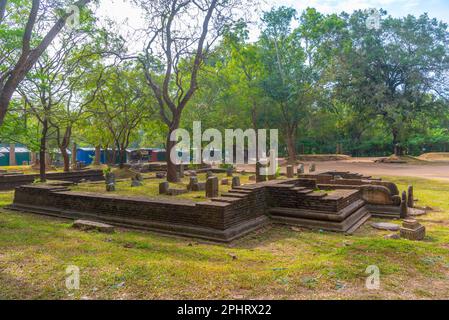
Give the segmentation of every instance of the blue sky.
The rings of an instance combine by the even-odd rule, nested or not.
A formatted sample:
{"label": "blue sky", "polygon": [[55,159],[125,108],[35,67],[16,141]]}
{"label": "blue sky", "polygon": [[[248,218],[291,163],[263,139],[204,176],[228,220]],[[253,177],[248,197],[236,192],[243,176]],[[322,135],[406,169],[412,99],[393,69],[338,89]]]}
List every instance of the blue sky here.
{"label": "blue sky", "polygon": [[449,23],[449,0],[265,0],[266,5],[274,4],[275,5],[285,5],[294,7],[300,11],[308,7],[313,7],[324,13],[338,13],[342,11],[345,11],[349,13],[357,9],[376,8],[382,8],[386,10],[393,16],[403,16],[410,14],[419,15],[426,12],[432,17],[435,17],[448,23]]}
{"label": "blue sky", "polygon": [[[434,17],[449,24],[449,0],[261,0],[261,10],[268,10],[272,7],[281,5],[293,7],[297,9],[299,13],[308,7],[313,7],[323,13],[339,13],[343,11],[350,13],[358,9],[383,8],[391,15],[397,17],[405,16],[411,14],[418,16],[426,12],[433,18]],[[142,18],[141,11],[131,4],[131,0],[101,0],[98,13],[100,17],[108,17],[115,21],[122,26],[122,32],[132,29],[138,29],[147,24]],[[260,28],[255,25],[250,29],[251,39],[256,40]],[[255,9],[254,13],[259,10]]]}
{"label": "blue sky", "polygon": [[[308,7],[313,7],[324,13],[339,13],[343,11],[350,13],[356,9],[382,8],[388,11],[392,15],[398,17],[410,14],[419,15],[427,11],[430,17],[434,17],[449,23],[449,0],[261,0],[262,4],[262,10],[267,10],[271,7],[284,5],[296,8],[299,12]],[[100,11],[102,15],[108,16],[119,22],[128,17],[128,21],[137,25],[140,19],[140,14],[138,10],[130,4],[130,0],[101,0]]]}

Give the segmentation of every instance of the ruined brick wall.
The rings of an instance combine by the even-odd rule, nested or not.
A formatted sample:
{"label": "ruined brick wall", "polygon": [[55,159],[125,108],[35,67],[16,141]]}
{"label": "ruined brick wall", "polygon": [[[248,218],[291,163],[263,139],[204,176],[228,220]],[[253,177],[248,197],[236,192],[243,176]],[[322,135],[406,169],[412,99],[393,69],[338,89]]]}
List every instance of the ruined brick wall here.
{"label": "ruined brick wall", "polygon": [[[96,181],[100,181],[104,179],[103,172],[100,170],[87,170],[83,171],[60,172],[52,173],[47,173],[47,180],[61,180],[75,182],[79,182],[82,180]],[[13,189],[18,186],[30,184],[34,182],[34,180],[39,178],[39,174],[15,174],[11,175],[5,174],[0,174],[0,190],[9,190]]]}

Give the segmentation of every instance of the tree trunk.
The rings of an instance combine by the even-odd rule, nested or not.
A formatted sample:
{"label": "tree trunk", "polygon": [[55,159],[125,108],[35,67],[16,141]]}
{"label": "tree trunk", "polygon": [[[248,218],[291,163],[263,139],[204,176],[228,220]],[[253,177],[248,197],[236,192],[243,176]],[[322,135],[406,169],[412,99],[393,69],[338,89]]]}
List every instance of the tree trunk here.
{"label": "tree trunk", "polygon": [[40,145],[40,181],[42,182],[46,182],[46,144],[47,140],[48,124],[48,120],[44,119],[42,123],[42,127]]}
{"label": "tree trunk", "polygon": [[393,148],[395,156],[399,156],[403,155],[402,151],[402,147],[400,145],[399,137],[399,133],[397,129],[396,128],[392,128],[393,147]]}
{"label": "tree trunk", "polygon": [[167,181],[170,182],[178,182],[177,170],[176,165],[172,160],[170,154],[171,154],[171,150],[176,146],[176,141],[170,141],[171,132],[175,131],[174,130],[173,128],[173,130],[169,130],[166,143],[166,151],[167,171]]}
{"label": "tree trunk", "polygon": [[77,159],[76,161],[77,146],[75,142],[74,142],[72,146],[72,154],[71,156],[72,168],[75,168],[76,167],[76,163]]}
{"label": "tree trunk", "polygon": [[64,172],[69,172],[70,170],[70,158],[68,154],[67,150],[65,146],[61,146],[60,149],[63,158],[64,166]]}
{"label": "tree trunk", "polygon": [[[67,18],[72,14],[68,12],[62,15],[55,23],[41,41],[34,49],[30,50],[28,42],[28,47],[26,50],[22,50],[22,53],[16,64],[4,84],[0,84],[0,127],[3,123],[3,121],[14,93],[21,82],[29,71],[65,25]],[[27,20],[26,27],[31,26],[31,31],[38,17],[39,1],[33,1],[30,15]],[[78,8],[82,8],[92,0],[78,0],[75,4]],[[23,41],[22,45],[26,47],[26,42]],[[4,1],[2,1],[2,6],[0,9],[3,13],[2,9]],[[25,34],[28,32],[25,29]]]}
{"label": "tree trunk", "polygon": [[10,144],[9,153],[9,165],[11,166],[15,166],[17,165],[15,151],[15,144]]}
{"label": "tree trunk", "polygon": [[98,166],[100,165],[101,159],[101,146],[96,146],[95,149],[95,156],[93,165]]}
{"label": "tree trunk", "polygon": [[287,129],[287,148],[289,160],[288,162],[291,164],[294,164],[296,160],[296,130]]}
{"label": "tree trunk", "polygon": [[122,169],[124,168],[126,152],[126,148],[123,146],[121,146],[119,152],[119,168]]}

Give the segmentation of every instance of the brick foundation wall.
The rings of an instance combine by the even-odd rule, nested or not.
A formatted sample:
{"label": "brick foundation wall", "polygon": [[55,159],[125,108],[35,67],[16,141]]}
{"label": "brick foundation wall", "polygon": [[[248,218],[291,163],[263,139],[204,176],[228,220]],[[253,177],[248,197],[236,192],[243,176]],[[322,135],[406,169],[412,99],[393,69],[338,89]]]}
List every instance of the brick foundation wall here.
{"label": "brick foundation wall", "polygon": [[[61,180],[75,182],[80,182],[81,180],[98,181],[104,180],[103,172],[100,170],[87,170],[83,171],[60,172],[52,173],[47,173],[47,180]],[[0,174],[0,190],[9,190],[13,189],[18,186],[30,184],[40,177],[38,174],[15,174],[11,175],[5,174]]]}

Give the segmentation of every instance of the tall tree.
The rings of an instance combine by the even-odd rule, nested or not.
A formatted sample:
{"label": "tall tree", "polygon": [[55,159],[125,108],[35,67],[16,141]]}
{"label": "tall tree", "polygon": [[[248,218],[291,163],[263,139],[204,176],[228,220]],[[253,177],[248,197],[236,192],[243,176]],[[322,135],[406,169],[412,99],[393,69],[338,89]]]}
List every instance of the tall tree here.
{"label": "tall tree", "polygon": [[[0,126],[1,126],[11,100],[15,91],[20,83],[65,25],[67,20],[76,12],[68,12],[62,8],[57,6],[62,3],[51,1],[31,0],[31,8],[28,2],[20,0],[1,0],[0,5],[0,29],[1,33],[14,33],[14,37],[7,37],[6,41],[19,36],[21,33],[21,46],[11,48],[10,43],[0,40],[0,51],[2,54],[2,65],[0,69]],[[81,9],[92,0],[80,0],[74,4]],[[20,13],[24,7],[29,9],[28,17],[25,20]],[[57,16],[52,15],[54,10],[58,13]],[[21,24],[24,19],[26,22],[24,26]],[[67,2],[63,4],[68,6]]]}
{"label": "tall tree", "polygon": [[167,180],[172,182],[177,181],[176,165],[169,155],[177,142],[170,139],[172,132],[179,128],[182,114],[184,110],[198,88],[198,73],[212,46],[235,15],[242,2],[237,0],[165,0],[161,1],[145,0],[135,0],[145,12],[146,17],[151,23],[147,28],[148,37],[143,54],[139,56],[144,72],[146,80],[158,103],[161,118],[168,128],[166,143],[167,157]]}

